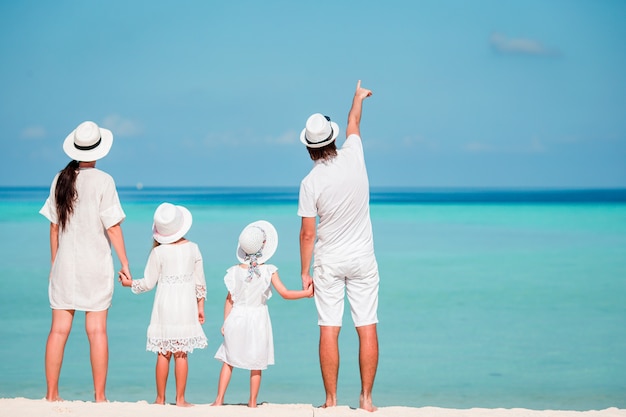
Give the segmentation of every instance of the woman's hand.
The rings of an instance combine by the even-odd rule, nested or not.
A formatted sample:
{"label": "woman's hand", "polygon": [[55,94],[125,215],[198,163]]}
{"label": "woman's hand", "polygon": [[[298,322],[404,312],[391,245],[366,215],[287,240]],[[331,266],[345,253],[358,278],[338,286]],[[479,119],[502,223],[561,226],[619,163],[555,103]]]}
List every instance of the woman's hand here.
{"label": "woman's hand", "polygon": [[128,275],[127,275],[123,267],[123,269],[119,271],[118,275],[118,279],[122,286],[127,287],[131,287],[132,285],[132,279],[129,272]]}

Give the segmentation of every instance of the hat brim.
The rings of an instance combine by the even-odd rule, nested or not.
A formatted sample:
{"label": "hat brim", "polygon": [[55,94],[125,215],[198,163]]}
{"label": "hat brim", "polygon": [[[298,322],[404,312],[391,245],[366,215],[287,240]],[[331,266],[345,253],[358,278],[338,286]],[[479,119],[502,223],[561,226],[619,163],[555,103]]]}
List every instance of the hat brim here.
{"label": "hat brim", "polygon": [[64,151],[71,159],[78,161],[87,162],[99,160],[108,154],[112,146],[113,139],[113,135],[110,130],[99,127],[101,139],[100,143],[96,148],[89,150],[80,150],[75,147],[74,142],[74,136],[75,130],[68,135],[64,141],[63,146]]}
{"label": "hat brim", "polygon": [[[264,247],[262,251],[262,255],[258,258],[259,263],[266,263],[273,256],[277,249],[278,243],[278,235],[274,226],[267,221],[259,220],[247,225],[244,229],[251,227],[260,227],[265,233],[265,238],[266,238]],[[245,263],[246,252],[238,245],[237,246],[236,256],[240,263]]]}
{"label": "hat brim", "polygon": [[183,223],[180,230],[175,233],[166,236],[159,234],[156,228],[154,222],[152,227],[154,240],[162,244],[167,244],[172,243],[177,241],[181,238],[185,236],[190,229],[193,221],[191,212],[187,208],[183,206],[175,206],[182,212],[183,216]]}
{"label": "hat brim", "polygon": [[334,141],[337,137],[339,133],[339,127],[337,123],[332,121],[330,122],[333,132],[332,137],[328,139],[318,143],[311,143],[307,142],[307,140],[305,136],[306,132],[306,127],[301,132],[300,137],[300,141],[305,145],[310,148],[320,148],[329,144]]}

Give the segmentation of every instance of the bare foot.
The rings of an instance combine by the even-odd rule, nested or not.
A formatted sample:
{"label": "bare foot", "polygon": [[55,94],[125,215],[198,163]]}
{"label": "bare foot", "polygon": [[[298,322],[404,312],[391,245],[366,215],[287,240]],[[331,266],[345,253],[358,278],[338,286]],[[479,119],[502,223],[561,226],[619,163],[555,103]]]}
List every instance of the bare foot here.
{"label": "bare foot", "polygon": [[373,405],[371,397],[367,397],[367,398],[363,395],[360,396],[360,401],[359,408],[364,410],[366,411],[373,412],[377,410],[377,407]]}
{"label": "bare foot", "polygon": [[249,402],[248,405],[249,408],[257,408],[257,406],[256,402]]}
{"label": "bare foot", "polygon": [[222,406],[223,404],[223,402],[220,402],[216,401],[214,402],[209,406]]}
{"label": "bare foot", "polygon": [[176,406],[181,407],[192,407],[195,405],[184,400],[181,401],[180,402],[178,401],[176,402]]}
{"label": "bare foot", "polygon": [[166,398],[163,398],[157,397],[154,402],[153,404],[164,405],[166,404],[165,399]]}
{"label": "bare foot", "polygon": [[59,402],[64,401],[61,397],[57,396],[53,397],[55,398],[50,398],[46,397],[45,399],[50,402]]}

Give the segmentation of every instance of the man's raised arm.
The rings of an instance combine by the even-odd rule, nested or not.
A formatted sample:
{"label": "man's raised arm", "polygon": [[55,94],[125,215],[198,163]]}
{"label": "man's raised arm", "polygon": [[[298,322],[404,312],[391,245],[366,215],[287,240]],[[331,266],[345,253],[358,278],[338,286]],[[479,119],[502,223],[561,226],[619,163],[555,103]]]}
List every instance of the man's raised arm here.
{"label": "man's raised arm", "polygon": [[352,134],[360,135],[360,123],[362,111],[362,103],[364,99],[372,95],[372,91],[361,87],[361,80],[359,80],[356,89],[351,108],[348,115],[348,121],[346,131],[346,138]]}

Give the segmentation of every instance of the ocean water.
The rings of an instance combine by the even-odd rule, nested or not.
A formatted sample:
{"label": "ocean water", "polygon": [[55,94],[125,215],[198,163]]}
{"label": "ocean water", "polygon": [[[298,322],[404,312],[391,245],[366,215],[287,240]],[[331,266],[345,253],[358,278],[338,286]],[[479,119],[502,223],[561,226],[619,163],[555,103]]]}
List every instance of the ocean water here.
{"label": "ocean water", "polygon": [[[373,396],[377,405],[432,406],[460,408],[489,407],[586,410],[613,407],[626,408],[626,190],[409,190],[373,189],[371,211],[381,278],[379,316],[380,362]],[[259,218],[273,222],[279,233],[279,249],[272,260],[288,288],[300,287],[298,242],[297,189],[168,188],[164,189],[119,189],[127,217],[123,226],[133,276],[140,278],[151,246],[152,211],[164,200],[187,205],[195,219],[188,238],[198,243],[203,254],[208,288],[205,329],[210,347],[191,353],[187,397],[190,402],[207,403],[214,399],[221,363],[212,358],[221,341],[220,331],[226,290],[222,281],[225,270],[235,262],[236,239],[244,225]],[[44,398],[45,392],[43,351],[51,319],[47,296],[49,249],[47,220],[37,213],[47,194],[46,188],[0,188],[0,358],[0,397]],[[324,397],[317,355],[318,330],[314,303],[311,299],[288,301],[275,294],[270,303],[277,363],[264,372],[259,401],[320,404]],[[145,339],[154,293],[136,295],[117,285],[108,321],[110,358],[107,392],[110,401],[153,401],[155,355],[145,351]],[[60,384],[61,395],[68,400],[92,400],[92,383],[83,313],[77,313],[66,349]],[[340,404],[358,406],[359,384],[356,335],[347,309],[340,338],[341,360],[338,395]],[[225,399],[230,403],[247,403],[249,373],[236,369]],[[173,401],[175,380],[172,369],[168,386],[168,399]]]}

